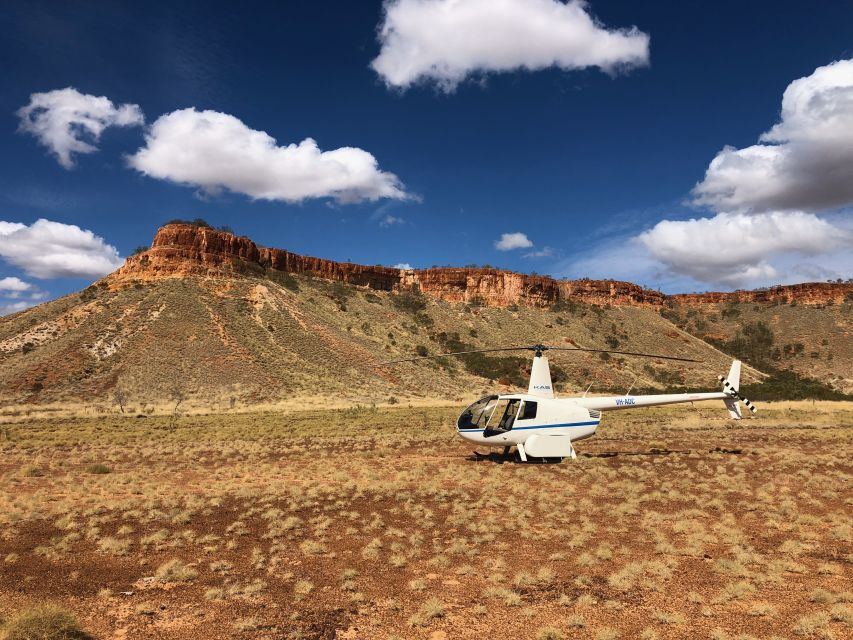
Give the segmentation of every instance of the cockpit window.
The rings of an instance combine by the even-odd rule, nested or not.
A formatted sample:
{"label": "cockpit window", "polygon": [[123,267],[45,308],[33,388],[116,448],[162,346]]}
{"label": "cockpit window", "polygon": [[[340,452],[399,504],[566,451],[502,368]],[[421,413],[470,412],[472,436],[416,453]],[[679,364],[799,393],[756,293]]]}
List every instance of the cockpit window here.
{"label": "cockpit window", "polygon": [[536,417],[537,413],[538,403],[534,401],[524,401],[520,412],[517,420],[523,420],[532,419]]}
{"label": "cockpit window", "polygon": [[482,398],[465,409],[457,423],[457,428],[462,429],[484,429],[498,401],[498,396],[493,395]]}
{"label": "cockpit window", "polygon": [[503,399],[498,401],[497,405],[490,418],[484,431],[484,436],[487,437],[501,433],[504,433],[511,430],[517,414],[520,402],[520,399]]}

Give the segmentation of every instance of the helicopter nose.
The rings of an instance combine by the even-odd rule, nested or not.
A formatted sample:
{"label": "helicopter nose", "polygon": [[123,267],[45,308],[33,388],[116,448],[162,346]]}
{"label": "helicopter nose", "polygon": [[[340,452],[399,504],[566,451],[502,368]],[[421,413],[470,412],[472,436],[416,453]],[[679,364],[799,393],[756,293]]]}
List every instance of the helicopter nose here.
{"label": "helicopter nose", "polygon": [[457,433],[460,437],[468,442],[476,442],[480,439],[477,438],[480,432],[470,432],[456,427]]}

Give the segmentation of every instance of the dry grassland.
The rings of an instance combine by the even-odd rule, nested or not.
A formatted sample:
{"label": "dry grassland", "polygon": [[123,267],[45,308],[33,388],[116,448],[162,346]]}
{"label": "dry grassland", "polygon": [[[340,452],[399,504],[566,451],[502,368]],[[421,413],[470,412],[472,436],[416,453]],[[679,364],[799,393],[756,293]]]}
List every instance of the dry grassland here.
{"label": "dry grassland", "polygon": [[853,404],[807,402],[764,406],[759,418],[732,425],[716,405],[607,414],[597,437],[580,444],[576,463],[529,465],[474,460],[451,428],[458,408],[414,407],[184,416],[41,418],[0,425],[0,618],[19,625],[27,608],[48,604],[71,612],[86,632],[97,638],[491,638],[713,638],[849,638],[853,632],[853,460]]}

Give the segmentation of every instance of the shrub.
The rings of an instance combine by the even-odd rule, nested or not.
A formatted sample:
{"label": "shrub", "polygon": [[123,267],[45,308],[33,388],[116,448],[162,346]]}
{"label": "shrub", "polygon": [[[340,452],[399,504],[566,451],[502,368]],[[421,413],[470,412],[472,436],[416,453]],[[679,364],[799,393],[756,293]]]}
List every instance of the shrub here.
{"label": "shrub", "polygon": [[299,291],[299,284],[295,277],[289,273],[272,269],[266,271],[266,276],[273,281],[283,287],[294,292]]}
{"label": "shrub", "polygon": [[97,464],[92,464],[86,467],[87,473],[94,474],[108,474],[112,472],[112,470],[109,466],[99,463],[95,463]]}
{"label": "shrub", "polygon": [[414,314],[417,314],[425,309],[427,305],[425,297],[421,294],[419,290],[412,290],[408,291],[403,291],[391,297],[392,304],[397,310]]}
{"label": "shrub", "polygon": [[[482,353],[470,353],[459,357],[469,372],[491,380],[502,380],[517,386],[526,386],[528,381],[528,359],[519,357],[491,357]],[[435,336],[436,340],[450,352],[469,351],[477,348],[475,346],[462,342],[457,332],[449,333],[442,332]],[[552,381],[555,372],[552,368]]]}
{"label": "shrub", "polygon": [[173,224],[179,224],[190,225],[203,228],[214,228],[202,218],[197,218],[190,220],[186,220],[178,218],[169,220],[165,223],[166,225]]}
{"label": "shrub", "polygon": [[774,334],[768,325],[762,321],[758,321],[743,326],[734,339],[729,342],[707,338],[708,342],[728,353],[735,355],[739,358],[760,369],[773,369],[772,362],[772,357],[774,341]]}
{"label": "shrub", "polygon": [[435,324],[433,320],[428,314],[419,312],[414,315],[414,319],[417,325],[424,326],[422,327],[429,328]]}
{"label": "shrub", "polygon": [[90,637],[83,632],[75,618],[70,612],[54,605],[40,605],[23,611],[8,621],[4,627],[3,640],[84,640]]}
{"label": "shrub", "polygon": [[411,617],[409,621],[412,626],[426,626],[431,620],[445,616],[445,610],[444,606],[438,598],[431,598],[422,605],[416,614]]}
{"label": "shrub", "polygon": [[415,351],[416,355],[420,357],[425,357],[429,355],[429,351],[428,351],[427,347],[426,347],[422,345],[418,345],[417,347],[416,345]]}
{"label": "shrub", "polygon": [[799,375],[793,371],[785,370],[778,370],[759,384],[742,384],[740,390],[742,395],[753,400],[795,400],[808,399],[831,400],[850,400],[853,396],[840,392],[823,382]]}
{"label": "shrub", "polygon": [[336,303],[340,311],[347,311],[346,301],[354,295],[353,289],[348,285],[342,282],[334,282],[330,288],[329,297]]}
{"label": "shrub", "polygon": [[730,305],[725,308],[721,310],[720,315],[722,319],[733,319],[738,318],[741,314],[740,309],[736,306]]}
{"label": "shrub", "polygon": [[198,575],[196,571],[186,565],[179,559],[173,559],[161,565],[155,573],[155,577],[162,583],[179,582],[187,582],[192,580]]}

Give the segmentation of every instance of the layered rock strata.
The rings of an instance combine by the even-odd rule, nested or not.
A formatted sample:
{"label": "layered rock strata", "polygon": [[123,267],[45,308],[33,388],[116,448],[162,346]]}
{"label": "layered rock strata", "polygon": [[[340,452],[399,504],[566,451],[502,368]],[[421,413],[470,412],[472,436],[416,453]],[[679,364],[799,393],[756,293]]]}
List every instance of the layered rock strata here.
{"label": "layered rock strata", "polygon": [[129,257],[126,262],[111,278],[116,281],[191,276],[216,277],[240,275],[265,275],[273,271],[307,275],[382,291],[396,291],[418,287],[425,295],[453,302],[475,303],[501,307],[513,306],[550,307],[560,303],[579,302],[598,305],[660,307],[666,304],[717,304],[729,302],[744,302],[822,304],[845,301],[853,295],[853,285],[820,283],[776,287],[764,290],[727,293],[686,294],[670,296],[627,282],[608,280],[558,280],[545,276],[536,276],[489,268],[438,268],[414,270],[340,262],[296,254],[285,250],[260,247],[248,238],[210,228],[184,224],[169,224],[159,229],[149,250]]}

